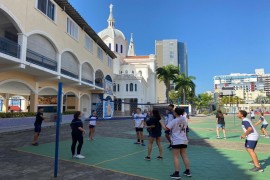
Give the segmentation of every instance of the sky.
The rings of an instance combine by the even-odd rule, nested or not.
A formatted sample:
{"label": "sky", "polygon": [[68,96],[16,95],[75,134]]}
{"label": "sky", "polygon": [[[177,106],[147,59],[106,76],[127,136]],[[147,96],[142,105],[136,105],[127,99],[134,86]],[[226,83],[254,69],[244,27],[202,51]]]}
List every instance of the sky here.
{"label": "sky", "polygon": [[255,69],[264,68],[266,74],[270,72],[270,0],[165,0],[68,0],[71,4],[94,30],[98,33],[107,27],[107,21],[109,14],[109,4],[113,3],[113,14],[115,21],[115,27],[123,32],[127,40],[130,41],[130,34],[133,33],[133,37],[136,55],[144,55],[155,54],[155,40],[176,39],[181,42],[185,42],[188,50],[188,65],[189,71],[187,75],[197,77],[194,81],[196,85],[196,94],[214,90],[213,77],[216,75],[227,75],[233,73],[246,73],[250,74],[255,73]]}

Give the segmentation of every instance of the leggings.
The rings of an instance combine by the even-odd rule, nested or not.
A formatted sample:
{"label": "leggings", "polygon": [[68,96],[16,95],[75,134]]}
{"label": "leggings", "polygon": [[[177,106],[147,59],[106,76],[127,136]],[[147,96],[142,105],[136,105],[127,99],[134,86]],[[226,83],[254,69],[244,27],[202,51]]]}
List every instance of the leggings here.
{"label": "leggings", "polygon": [[82,134],[72,134],[72,142],[71,149],[72,155],[75,155],[75,148],[78,140],[79,143],[77,147],[77,154],[80,154],[83,143],[83,138]]}

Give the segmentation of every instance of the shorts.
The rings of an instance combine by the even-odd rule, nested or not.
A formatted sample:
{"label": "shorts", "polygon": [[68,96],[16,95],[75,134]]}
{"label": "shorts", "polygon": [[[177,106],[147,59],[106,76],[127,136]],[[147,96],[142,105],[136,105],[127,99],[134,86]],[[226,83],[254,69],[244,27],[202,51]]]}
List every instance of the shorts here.
{"label": "shorts", "polygon": [[136,127],[135,130],[137,132],[143,132],[143,128]]}
{"label": "shorts", "polygon": [[89,125],[89,128],[95,128],[95,125]]}
{"label": "shorts", "polygon": [[165,134],[170,135],[171,134],[170,130],[165,130]]}
{"label": "shorts", "polygon": [[221,128],[224,129],[225,128],[225,124],[217,124],[216,126],[217,128]]}
{"label": "shorts", "polygon": [[160,133],[156,133],[150,132],[149,136],[150,134],[150,137],[155,138],[161,137],[161,133],[162,135],[161,131]]}
{"label": "shorts", "polygon": [[246,140],[245,143],[245,147],[251,149],[253,149],[253,151],[256,147],[258,141],[248,140]]}
{"label": "shorts", "polygon": [[40,133],[41,131],[41,124],[36,124],[34,125],[35,129],[34,127],[34,132]]}
{"label": "shorts", "polygon": [[255,119],[255,117],[253,116],[251,116],[251,120]]}
{"label": "shorts", "polygon": [[264,129],[262,128],[266,129],[268,125],[269,124],[265,124],[261,126],[261,129]]}
{"label": "shorts", "polygon": [[185,144],[179,144],[177,145],[172,145],[172,149],[183,149],[187,148],[187,145]]}

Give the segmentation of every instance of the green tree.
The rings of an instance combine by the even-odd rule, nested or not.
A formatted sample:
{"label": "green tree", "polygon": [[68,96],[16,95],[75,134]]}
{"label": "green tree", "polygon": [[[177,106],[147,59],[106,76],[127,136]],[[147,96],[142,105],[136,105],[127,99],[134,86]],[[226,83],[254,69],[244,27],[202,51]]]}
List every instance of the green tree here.
{"label": "green tree", "polygon": [[160,67],[156,69],[157,78],[161,81],[163,81],[165,85],[166,89],[166,97],[168,103],[169,101],[169,96],[170,86],[170,82],[174,80],[177,74],[178,76],[179,72],[179,68],[176,66],[172,65],[168,65],[166,66]]}
{"label": "green tree", "polygon": [[200,94],[198,95],[198,99],[197,103],[198,109],[202,110],[201,111],[205,109],[208,109],[213,101],[213,98],[211,94],[205,93]]}
{"label": "green tree", "polygon": [[188,76],[188,77],[183,73],[179,74],[181,75],[176,76],[176,77],[173,82],[175,83],[175,90],[178,91],[179,94],[181,98],[181,101],[184,105],[186,102],[186,96],[191,97],[195,96],[195,88],[196,86],[193,80],[195,80],[195,77],[191,76]]}
{"label": "green tree", "polygon": [[270,103],[270,99],[268,97],[264,96],[259,96],[255,99],[255,103],[260,104],[269,104]]}

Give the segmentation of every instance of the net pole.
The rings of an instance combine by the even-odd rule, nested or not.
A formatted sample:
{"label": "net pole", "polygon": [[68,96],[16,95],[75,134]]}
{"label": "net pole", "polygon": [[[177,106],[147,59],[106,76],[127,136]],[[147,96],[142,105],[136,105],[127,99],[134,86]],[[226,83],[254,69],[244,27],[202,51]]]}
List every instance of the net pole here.
{"label": "net pole", "polygon": [[55,147],[55,153],[54,170],[54,177],[57,177],[58,171],[58,159],[59,143],[59,136],[60,122],[62,118],[61,109],[62,103],[61,105],[62,99],[62,84],[60,81],[58,84],[58,91],[57,108],[57,115],[56,130]]}

